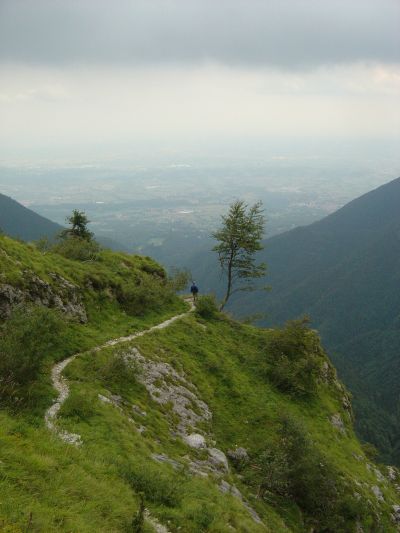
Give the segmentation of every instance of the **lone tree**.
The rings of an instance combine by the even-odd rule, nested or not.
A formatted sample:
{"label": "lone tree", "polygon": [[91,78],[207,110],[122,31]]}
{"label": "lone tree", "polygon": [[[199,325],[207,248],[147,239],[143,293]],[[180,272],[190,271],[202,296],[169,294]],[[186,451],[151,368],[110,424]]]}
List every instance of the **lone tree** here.
{"label": "lone tree", "polygon": [[93,233],[88,230],[87,226],[90,222],[84,212],[74,209],[71,216],[67,217],[66,220],[70,225],[71,227],[66,229],[61,232],[61,236],[64,238],[73,237],[79,238],[87,241],[91,241],[93,237]]}
{"label": "lone tree", "polygon": [[211,236],[219,242],[212,250],[217,252],[222,273],[227,279],[226,293],[219,309],[224,308],[231,295],[239,291],[247,291],[256,290],[252,281],[265,275],[266,267],[265,263],[255,264],[255,253],[263,249],[261,242],[264,232],[265,220],[263,214],[262,203],[258,202],[250,207],[243,201],[237,200],[230,206],[228,214],[222,217],[222,227]]}

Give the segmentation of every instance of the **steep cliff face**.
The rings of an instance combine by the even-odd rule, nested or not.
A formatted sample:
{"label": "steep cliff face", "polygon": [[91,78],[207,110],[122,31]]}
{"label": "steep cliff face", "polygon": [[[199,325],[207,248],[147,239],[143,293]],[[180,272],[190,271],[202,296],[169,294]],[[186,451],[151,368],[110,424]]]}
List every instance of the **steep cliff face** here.
{"label": "steep cliff face", "polygon": [[[105,252],[98,262],[86,264],[66,260],[54,254],[43,255],[33,248],[1,237],[0,242],[1,280],[4,294],[1,327],[5,333],[14,302],[46,305],[62,316],[67,325],[60,350],[48,353],[38,380],[30,385],[27,405],[6,404],[0,415],[0,526],[13,531],[69,531],[84,532],[135,531],[132,524],[144,519],[144,531],[227,532],[397,532],[400,517],[399,478],[397,469],[376,465],[354,435],[350,398],[320,344],[318,336],[304,321],[291,323],[284,328],[264,330],[244,325],[218,313],[207,320],[183,301],[172,295],[162,269],[149,259]],[[85,315],[70,313],[69,301]],[[143,287],[159,300],[147,299]],[[139,500],[143,499],[146,511],[141,514]]]}

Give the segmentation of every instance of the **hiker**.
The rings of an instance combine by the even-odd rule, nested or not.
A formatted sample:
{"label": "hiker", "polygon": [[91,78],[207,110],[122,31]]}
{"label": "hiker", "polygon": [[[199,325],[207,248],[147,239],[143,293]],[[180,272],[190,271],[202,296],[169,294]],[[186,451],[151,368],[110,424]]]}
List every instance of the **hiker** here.
{"label": "hiker", "polygon": [[195,282],[196,281],[192,281],[192,285],[191,286],[190,291],[193,297],[193,302],[195,302],[197,298],[197,293],[198,295],[199,290]]}

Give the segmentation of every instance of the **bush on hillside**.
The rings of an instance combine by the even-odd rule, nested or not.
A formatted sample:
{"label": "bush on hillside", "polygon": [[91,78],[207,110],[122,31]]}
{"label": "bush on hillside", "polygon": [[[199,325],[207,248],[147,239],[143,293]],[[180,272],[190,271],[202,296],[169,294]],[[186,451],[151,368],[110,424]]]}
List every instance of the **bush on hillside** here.
{"label": "bush on hillside", "polygon": [[275,442],[269,444],[268,448],[260,454],[256,461],[258,480],[258,496],[267,500],[279,496],[291,497],[308,518],[316,533],[329,531],[348,532],[353,532],[356,522],[368,512],[364,504],[354,496],[355,488],[343,480],[336,469],[327,458],[320,453],[309,438],[305,429],[296,419],[285,415],[281,420],[277,437]]}
{"label": "bush on hillside", "polygon": [[272,383],[281,391],[297,396],[304,396],[312,394],[316,391],[318,378],[320,371],[322,352],[317,335],[308,328],[308,319],[289,321],[284,328],[275,330],[269,336],[266,347],[267,358],[269,363],[267,374]]}
{"label": "bush on hillside", "polygon": [[94,406],[96,405],[93,401],[93,399],[86,396],[82,394],[77,393],[73,393],[68,397],[66,402],[62,406],[60,415],[64,418],[74,418],[78,420],[82,420],[87,421],[94,415],[95,411]]}
{"label": "bush on hillside", "polygon": [[168,283],[170,287],[174,292],[178,292],[184,290],[187,286],[191,278],[191,275],[189,271],[185,269],[182,270],[175,267],[171,269],[171,271],[168,277]]}
{"label": "bush on hillside", "polygon": [[378,450],[372,443],[367,442],[362,444],[362,447],[363,451],[368,459],[372,461],[376,461],[379,455],[379,451]]}
{"label": "bush on hillside", "polygon": [[43,237],[32,243],[36,248],[39,251],[44,255],[49,252],[52,251],[54,245],[53,244],[48,237]]}
{"label": "bush on hillside", "polygon": [[98,259],[100,249],[100,245],[94,240],[89,240],[78,237],[70,236],[61,240],[52,247],[52,251],[72,260],[81,261],[94,261]]}
{"label": "bush on hillside", "polygon": [[117,290],[117,299],[123,309],[129,314],[135,316],[139,316],[150,310],[156,310],[172,300],[174,292],[165,279],[162,279],[156,275],[144,275],[137,281],[136,285],[127,285],[119,286]]}
{"label": "bush on hillside", "polygon": [[124,473],[124,477],[130,485],[136,492],[140,492],[144,494],[146,501],[152,502],[159,505],[164,505],[168,507],[173,507],[178,506],[184,495],[184,484],[186,480],[183,474],[169,473],[160,470],[157,465],[138,463],[131,467],[129,471]]}
{"label": "bush on hillside", "polygon": [[38,379],[44,359],[50,355],[53,349],[56,349],[60,342],[60,337],[64,327],[61,317],[53,310],[39,306],[17,308],[9,320],[2,324],[0,334],[0,402],[4,403],[9,399],[13,404],[23,402],[29,394],[29,386]]}
{"label": "bush on hillside", "polygon": [[201,296],[197,299],[196,306],[196,314],[205,319],[211,319],[215,318],[218,314],[218,308],[216,300],[214,295],[205,295]]}
{"label": "bush on hillside", "polygon": [[99,370],[99,377],[104,384],[109,388],[111,388],[116,385],[122,386],[126,385],[130,385],[136,381],[139,370],[136,364],[130,360],[128,365],[121,354],[117,354],[110,358],[103,367]]}

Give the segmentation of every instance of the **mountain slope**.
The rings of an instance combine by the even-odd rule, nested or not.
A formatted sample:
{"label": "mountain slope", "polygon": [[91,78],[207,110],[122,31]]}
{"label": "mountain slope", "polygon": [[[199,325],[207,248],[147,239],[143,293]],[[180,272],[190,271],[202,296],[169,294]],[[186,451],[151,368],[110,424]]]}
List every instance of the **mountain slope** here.
{"label": "mountain slope", "polygon": [[45,218],[31,210],[23,206],[11,198],[0,193],[0,229],[10,236],[19,238],[26,241],[37,240],[43,237],[53,238],[57,234],[63,229],[60,225]]}
{"label": "mountain slope", "polygon": [[363,437],[375,443],[384,453],[387,459],[400,459],[396,449],[399,441],[397,430],[398,381],[400,377],[400,350],[399,337],[400,301],[400,182],[399,178],[351,202],[330,216],[307,227],[301,227],[267,240],[263,256],[268,264],[268,281],[273,290],[266,295],[253,297],[243,295],[236,299],[232,307],[244,313],[262,312],[268,314],[264,324],[277,324],[294,317],[307,314],[321,333],[323,341],[329,350],[342,378],[354,393],[358,428]]}
{"label": "mountain slope", "polygon": [[[33,241],[45,238],[52,240],[60,233],[63,228],[62,226],[46,218],[27,208],[11,198],[0,193],[0,230],[12,237],[21,239],[25,241]],[[127,251],[125,246],[114,240],[106,236],[96,236],[96,238],[101,245],[116,251]]]}
{"label": "mountain slope", "polygon": [[[150,259],[103,251],[97,261],[82,263],[71,261],[51,252],[43,255],[33,247],[0,236],[0,299],[1,321],[0,352],[6,354],[33,311],[20,316],[16,304],[41,303],[63,317],[64,328],[53,345],[46,342],[46,358],[35,382],[11,397],[25,400],[25,404],[15,403],[1,396],[3,383],[0,379],[0,495],[0,526],[7,531],[134,532],[133,520],[140,518],[140,494],[150,514],[145,513],[143,532],[305,532],[395,532],[399,501],[396,470],[377,466],[368,457],[353,433],[349,398],[319,343],[318,336],[299,322],[281,330],[265,330],[240,324],[202,304],[196,313],[189,313],[188,305],[173,295],[163,269]],[[51,384],[51,369],[55,363],[79,352],[63,372],[70,392],[57,415],[55,434],[45,426],[45,413],[57,396]],[[118,345],[107,341],[143,331],[147,334],[133,336]],[[58,436],[79,435],[78,447]],[[23,351],[12,350],[14,365]],[[162,323],[164,327],[148,331],[151,326]],[[165,319],[184,314],[165,324]]]}

